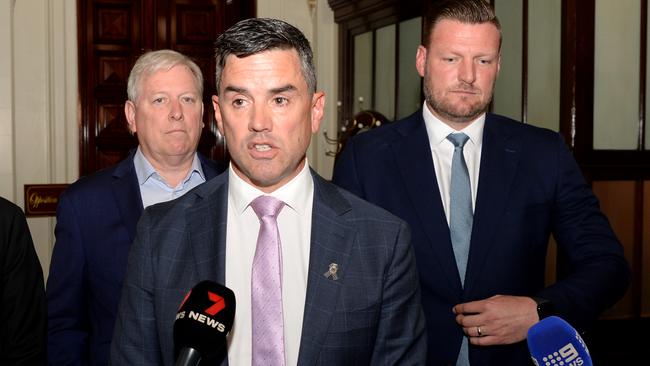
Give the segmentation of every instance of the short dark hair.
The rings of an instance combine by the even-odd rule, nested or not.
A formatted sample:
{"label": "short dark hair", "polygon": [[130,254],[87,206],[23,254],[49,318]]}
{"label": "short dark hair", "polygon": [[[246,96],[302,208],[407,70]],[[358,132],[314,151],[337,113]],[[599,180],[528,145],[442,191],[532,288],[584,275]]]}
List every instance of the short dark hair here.
{"label": "short dark hair", "polygon": [[308,41],[299,29],[281,20],[265,18],[249,18],[241,21],[232,26],[217,38],[215,45],[216,73],[215,71],[217,94],[218,96],[220,87],[221,77],[227,57],[231,54],[241,58],[273,49],[288,50],[295,49],[299,55],[303,75],[311,93],[316,92],[316,74],[313,62],[313,53]]}
{"label": "short dark hair", "polygon": [[499,31],[499,49],[501,44],[501,25],[492,7],[487,0],[440,0],[432,3],[424,21],[429,25],[424,27],[424,31],[422,44],[426,47],[429,46],[431,34],[436,24],[440,21],[445,19],[458,21],[462,23],[471,24],[492,23]]}

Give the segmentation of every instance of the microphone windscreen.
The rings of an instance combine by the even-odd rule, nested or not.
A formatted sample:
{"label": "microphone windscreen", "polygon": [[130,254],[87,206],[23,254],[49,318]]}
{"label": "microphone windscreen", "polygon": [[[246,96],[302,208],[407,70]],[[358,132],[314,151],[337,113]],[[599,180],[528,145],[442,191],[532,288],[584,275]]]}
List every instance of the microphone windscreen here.
{"label": "microphone windscreen", "polygon": [[542,320],[530,328],[527,335],[527,340],[529,351],[536,365],[543,366],[559,365],[572,366],[592,366],[592,361],[586,345],[578,333],[572,326],[562,319],[556,316],[551,316]]}
{"label": "microphone windscreen", "polygon": [[177,313],[173,331],[175,348],[177,353],[182,349],[189,348],[197,350],[203,359],[213,359],[226,348],[226,336],[232,327],[234,319],[236,305],[233,291],[222,285],[207,280],[199,283],[190,290],[181,304]]}

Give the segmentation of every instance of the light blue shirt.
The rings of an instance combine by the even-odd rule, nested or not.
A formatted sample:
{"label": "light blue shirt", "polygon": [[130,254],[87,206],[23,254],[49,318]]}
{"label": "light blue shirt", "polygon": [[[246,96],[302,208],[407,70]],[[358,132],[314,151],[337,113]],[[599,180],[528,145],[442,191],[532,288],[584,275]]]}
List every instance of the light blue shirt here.
{"label": "light blue shirt", "polygon": [[133,160],[144,208],[157,203],[169,201],[179,197],[190,191],[190,190],[206,181],[203,173],[198,155],[195,153],[190,170],[185,178],[176,187],[172,187],[167,184],[164,179],[154,168],[142,153],[139,146]]}

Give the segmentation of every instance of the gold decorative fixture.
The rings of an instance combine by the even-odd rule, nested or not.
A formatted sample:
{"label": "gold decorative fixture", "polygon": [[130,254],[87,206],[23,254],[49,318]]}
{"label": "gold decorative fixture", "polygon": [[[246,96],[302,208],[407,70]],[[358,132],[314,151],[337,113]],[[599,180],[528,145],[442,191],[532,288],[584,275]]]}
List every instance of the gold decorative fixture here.
{"label": "gold decorative fixture", "polygon": [[[336,157],[343,149],[348,139],[355,135],[380,126],[385,123],[390,122],[385,116],[378,112],[371,110],[362,110],[355,115],[352,119],[345,119],[342,121],[335,137],[328,136],[327,130],[323,132],[326,142],[331,145],[335,146],[334,150],[325,151],[327,156]],[[337,104],[337,108],[340,114],[341,105],[340,100]],[[358,101],[362,104],[362,99]]]}
{"label": "gold decorative fixture", "polygon": [[307,0],[310,11],[313,12],[316,8],[317,4],[317,0]]}

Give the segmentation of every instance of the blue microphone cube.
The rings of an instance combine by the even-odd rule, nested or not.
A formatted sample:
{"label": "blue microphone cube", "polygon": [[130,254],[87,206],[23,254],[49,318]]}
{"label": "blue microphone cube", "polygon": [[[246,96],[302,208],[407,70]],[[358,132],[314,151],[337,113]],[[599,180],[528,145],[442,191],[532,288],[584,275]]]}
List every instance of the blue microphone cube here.
{"label": "blue microphone cube", "polygon": [[556,316],[550,316],[537,323],[529,329],[527,339],[529,350],[534,363],[539,366],[592,366],[592,362],[586,345],[576,330],[564,320]]}

